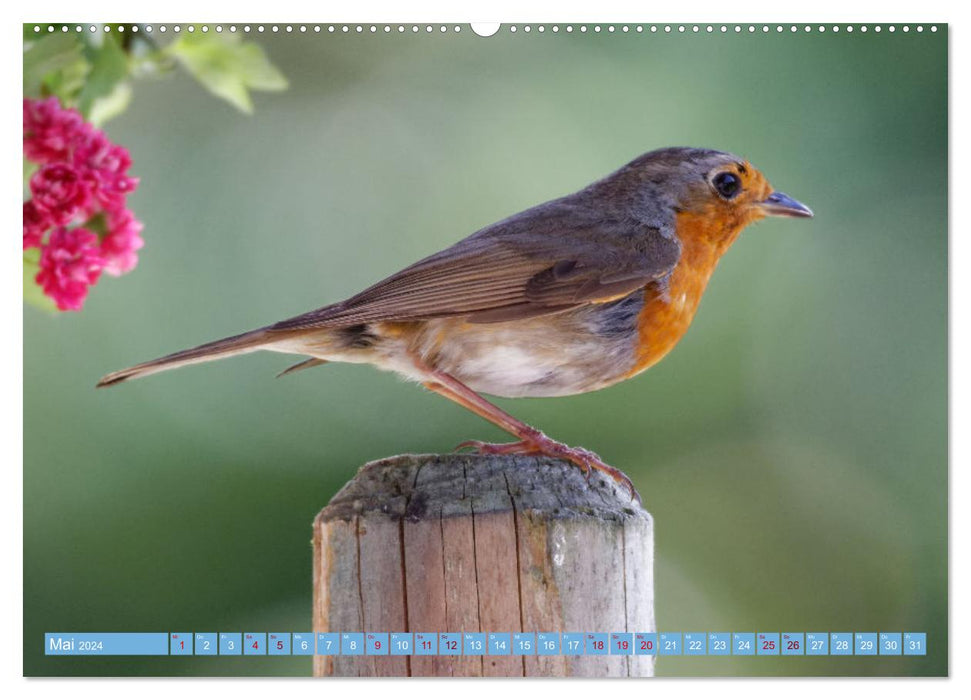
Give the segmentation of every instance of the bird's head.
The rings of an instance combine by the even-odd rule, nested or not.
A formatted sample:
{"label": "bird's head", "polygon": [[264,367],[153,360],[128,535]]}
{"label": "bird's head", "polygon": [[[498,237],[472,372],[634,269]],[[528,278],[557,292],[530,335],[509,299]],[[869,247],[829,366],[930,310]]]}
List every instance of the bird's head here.
{"label": "bird's head", "polygon": [[679,219],[689,222],[692,230],[716,243],[729,244],[746,225],[768,216],[812,218],[813,213],[807,206],[781,192],[774,190],[765,176],[749,162],[729,153],[714,150],[690,148],[667,148],[644,154],[617,173],[629,189],[632,185],[645,195],[642,201],[661,202],[675,212]]}

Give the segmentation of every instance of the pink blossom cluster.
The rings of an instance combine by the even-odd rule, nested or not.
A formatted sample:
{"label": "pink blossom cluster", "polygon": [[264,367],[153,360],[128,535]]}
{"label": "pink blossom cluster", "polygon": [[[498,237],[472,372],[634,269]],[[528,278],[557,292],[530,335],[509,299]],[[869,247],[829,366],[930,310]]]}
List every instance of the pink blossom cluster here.
{"label": "pink blossom cluster", "polygon": [[91,286],[97,283],[102,272],[117,276],[132,270],[138,263],[137,251],[144,243],[140,235],[143,226],[126,207],[126,196],[137,187],[138,179],[127,174],[132,161],[127,149],[111,142],[102,132],[86,122],[76,110],[62,108],[55,96],[44,100],[23,99],[24,157],[40,166],[28,181],[31,197],[23,205],[23,248],[40,248],[39,271],[34,279],[60,310],[80,310]]}

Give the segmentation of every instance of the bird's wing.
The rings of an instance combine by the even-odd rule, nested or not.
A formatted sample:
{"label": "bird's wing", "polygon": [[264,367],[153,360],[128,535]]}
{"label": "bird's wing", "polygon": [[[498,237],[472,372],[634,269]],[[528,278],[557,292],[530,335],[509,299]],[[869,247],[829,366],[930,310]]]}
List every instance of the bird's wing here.
{"label": "bird's wing", "polygon": [[279,322],[266,330],[285,331],[343,326],[380,321],[407,321],[449,316],[464,316],[473,323],[490,323],[547,314],[591,303],[600,303],[622,297],[667,274],[677,262],[681,251],[672,227],[601,215],[578,206],[552,202],[522,213],[487,228],[387,278],[346,301]]}

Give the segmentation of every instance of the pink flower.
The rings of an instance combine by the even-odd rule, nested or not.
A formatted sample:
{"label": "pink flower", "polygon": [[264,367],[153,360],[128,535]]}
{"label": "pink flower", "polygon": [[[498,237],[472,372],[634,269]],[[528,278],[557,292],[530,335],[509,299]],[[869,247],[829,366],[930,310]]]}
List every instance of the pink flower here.
{"label": "pink flower", "polygon": [[[57,98],[23,101],[23,133],[25,158],[41,165],[29,182],[32,198],[23,205],[23,248],[41,248],[39,271],[34,279],[61,310],[80,310],[92,285],[96,284],[103,272],[117,276],[132,270],[138,263],[137,251],[145,245],[141,235],[142,225],[126,207],[126,197],[138,186],[138,179],[127,174],[132,160],[127,149],[111,142],[103,133],[84,121],[76,110],[62,108]],[[49,229],[46,244],[43,237]]]}
{"label": "pink flower", "polygon": [[23,100],[23,125],[24,153],[27,158],[40,164],[66,160],[78,135],[84,131],[92,128],[84,122],[80,114],[74,110],[62,109],[56,97],[51,97],[45,100]]}
{"label": "pink flower", "polygon": [[32,200],[23,203],[23,250],[33,247],[40,247],[43,234],[51,224],[46,212],[36,207]]}
{"label": "pink flower", "polygon": [[118,276],[130,271],[137,265],[138,259],[136,251],[144,246],[144,242],[140,235],[143,226],[128,209],[122,209],[114,211],[109,211],[107,220],[108,232],[101,242],[101,253],[104,263],[104,271],[110,275]]}
{"label": "pink flower", "polygon": [[89,288],[97,282],[104,265],[99,249],[97,236],[89,230],[82,228],[68,229],[61,227],[52,231],[48,243],[42,250],[39,263],[40,269],[35,279],[47,295],[53,299],[60,310],[81,310]]}
{"label": "pink flower", "polygon": [[89,191],[77,170],[63,163],[55,163],[44,166],[31,177],[30,186],[35,206],[44,211],[54,225],[63,225],[70,223],[89,203]]}
{"label": "pink flower", "polygon": [[131,158],[128,150],[121,146],[114,144],[100,131],[92,130],[78,137],[78,143],[73,155],[72,162],[79,172],[84,173],[94,195],[104,208],[110,209],[124,206],[124,197],[137,187],[138,179],[127,175],[127,171],[131,164]]}

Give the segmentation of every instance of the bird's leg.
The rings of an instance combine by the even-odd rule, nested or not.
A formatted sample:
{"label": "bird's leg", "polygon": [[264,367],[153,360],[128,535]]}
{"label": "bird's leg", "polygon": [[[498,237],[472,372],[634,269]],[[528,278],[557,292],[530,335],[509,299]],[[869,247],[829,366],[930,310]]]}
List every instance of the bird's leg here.
{"label": "bird's leg", "polygon": [[607,464],[596,454],[583,448],[574,448],[553,440],[540,431],[517,419],[502,409],[483,398],[474,391],[447,373],[421,366],[428,378],[424,383],[425,387],[455,402],[518,438],[517,442],[502,444],[492,444],[474,440],[461,443],[456,449],[471,448],[483,454],[513,454],[544,455],[569,461],[575,464],[588,476],[591,469],[603,472],[628,489],[633,497],[640,498],[630,479],[621,471]]}

